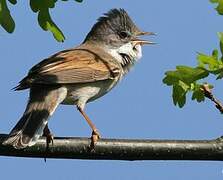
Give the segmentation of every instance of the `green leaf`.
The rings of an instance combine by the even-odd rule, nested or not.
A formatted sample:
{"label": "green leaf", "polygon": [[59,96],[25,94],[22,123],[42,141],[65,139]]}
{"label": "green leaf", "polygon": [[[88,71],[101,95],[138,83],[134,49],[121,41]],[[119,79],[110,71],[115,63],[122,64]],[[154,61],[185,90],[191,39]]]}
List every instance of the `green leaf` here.
{"label": "green leaf", "polygon": [[[211,56],[205,54],[199,53],[198,52],[197,58],[198,62],[198,66],[203,68],[207,70],[210,73],[216,75],[218,75],[217,79],[221,79],[222,78],[223,62],[223,56],[220,58],[219,59],[218,51],[217,49],[213,50],[213,51]],[[220,41],[220,46],[221,54],[223,54],[223,33],[219,32],[218,34]],[[221,73],[221,75],[218,74]]]}
{"label": "green leaf", "polygon": [[223,61],[223,32],[218,32],[218,36],[220,40],[220,48],[222,56],[221,58]]}
{"label": "green leaf", "polygon": [[6,0],[0,0],[0,24],[8,33],[12,33],[14,31],[15,27],[15,23],[11,15],[6,3]]}
{"label": "green leaf", "polygon": [[179,80],[178,84],[185,92],[189,90],[190,88],[190,86],[183,82],[184,81]]}
{"label": "green leaf", "polygon": [[217,12],[221,15],[223,15],[223,0],[219,0],[218,3],[219,3],[217,7],[216,8]]}
{"label": "green leaf", "polygon": [[17,0],[8,0],[10,3],[15,5],[17,2]]}
{"label": "green leaf", "polygon": [[197,85],[197,86],[194,90],[192,96],[192,100],[197,100],[197,102],[201,102],[205,100],[205,97],[203,91],[201,89],[201,85]]}
{"label": "green leaf", "polygon": [[62,32],[59,28],[53,21],[51,17],[49,12],[49,8],[54,8],[57,1],[58,0],[38,0],[40,1],[34,0],[30,0],[30,6],[33,12],[38,12],[38,22],[41,28],[46,31],[51,31],[55,39],[59,42],[62,42],[66,39],[65,38]]}
{"label": "green leaf", "polygon": [[211,3],[218,3],[219,0],[210,0]]}
{"label": "green leaf", "polygon": [[167,84],[168,86],[176,84],[180,80],[189,85],[195,81],[206,77],[209,75],[209,72],[203,68],[199,67],[194,68],[186,66],[177,66],[175,71],[168,71],[164,74],[167,76],[163,79],[163,83]]}
{"label": "green leaf", "polygon": [[216,49],[215,48],[212,52],[212,56],[217,62],[218,60],[218,50]]}
{"label": "green leaf", "polygon": [[30,0],[30,6],[33,12],[38,12],[40,10],[39,1],[35,0]]}
{"label": "green leaf", "polygon": [[[83,2],[83,0],[74,0],[79,3]],[[61,0],[64,1],[69,1],[67,0]]]}
{"label": "green leaf", "polygon": [[218,4],[216,8],[215,8],[218,13],[218,14],[223,15],[223,0],[210,0],[211,3],[217,3]]}
{"label": "green leaf", "polygon": [[54,8],[55,6],[55,2],[58,0],[44,0],[43,2],[42,0],[41,6],[43,7]]}
{"label": "green leaf", "polygon": [[185,105],[186,101],[186,92],[182,87],[178,85],[174,85],[173,88],[172,98],[173,98],[174,105],[177,105],[181,108]]}
{"label": "green leaf", "polygon": [[222,79],[223,77],[223,69],[221,69],[221,71],[217,77],[216,79],[219,80],[217,79]]}
{"label": "green leaf", "polygon": [[199,67],[194,68],[186,66],[177,66],[175,71],[168,71],[164,74],[166,75],[163,80],[163,83],[167,84],[169,86],[173,86],[172,96],[174,104],[179,106],[181,108],[185,105],[186,101],[186,94],[191,91],[195,92],[194,93],[192,97],[192,98],[198,100],[196,101],[200,102],[203,100],[203,96],[200,94],[199,89],[196,83],[196,81],[197,81],[206,77],[210,74],[209,73],[206,69]]}
{"label": "green leaf", "polygon": [[198,66],[201,67],[205,68],[209,71],[215,71],[222,67],[223,66],[221,61],[218,60],[218,51],[215,49],[212,53],[212,55],[211,56],[200,53],[198,53],[197,58],[198,62]]}
{"label": "green leaf", "polygon": [[208,71],[205,70],[205,69],[198,67],[194,68],[186,66],[178,66],[176,67],[180,74],[182,81],[183,81],[189,84],[200,79],[202,79],[208,76],[209,75]]}
{"label": "green leaf", "polygon": [[30,6],[33,12],[37,12],[42,9],[50,8],[54,8],[55,6],[55,4],[57,0],[30,0]]}
{"label": "green leaf", "polygon": [[48,30],[51,31],[55,39],[59,42],[63,42],[65,39],[65,38],[62,32],[52,20],[49,13],[49,9],[47,8],[41,8],[38,15],[38,20],[39,24],[43,30],[48,31]]}

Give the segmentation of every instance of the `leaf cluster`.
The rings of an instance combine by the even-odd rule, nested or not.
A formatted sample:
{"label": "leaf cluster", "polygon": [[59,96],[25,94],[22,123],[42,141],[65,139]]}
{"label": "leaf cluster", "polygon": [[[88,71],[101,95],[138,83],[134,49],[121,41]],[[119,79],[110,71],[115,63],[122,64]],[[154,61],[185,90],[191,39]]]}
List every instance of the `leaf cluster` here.
{"label": "leaf cluster", "polygon": [[[167,71],[163,80],[163,83],[169,86],[172,86],[172,96],[174,104],[179,106],[181,109],[185,105],[186,101],[186,95],[191,92],[192,94],[192,100],[196,100],[197,102],[201,102],[205,100],[205,94],[203,91],[204,84],[207,85],[207,83],[201,81],[207,77],[211,74],[215,76],[217,80],[223,78],[223,32],[219,32],[218,34],[220,41],[220,56],[218,50],[216,49],[213,50],[211,55],[200,53],[197,54],[197,66],[193,67],[185,66],[177,66],[175,70],[171,71]],[[211,3],[217,4],[216,8],[215,8],[219,15],[223,15],[223,0],[210,0]],[[208,84],[209,89],[214,87],[212,85]]]}
{"label": "leaf cluster", "polygon": [[[50,13],[50,9],[52,9],[54,8],[57,1],[58,0],[30,0],[30,6],[33,12],[38,14],[38,22],[41,28],[46,31],[50,31],[53,35],[55,39],[59,42],[63,42],[65,39],[65,37],[63,33],[60,29],[55,23],[52,19]],[[7,5],[7,1],[5,0],[0,0],[0,24],[8,33],[12,33],[14,31],[15,27],[15,23],[10,13],[10,11]],[[11,4],[15,5],[17,2],[17,0],[8,0]],[[77,2],[81,2],[84,0],[74,0]],[[69,1],[67,0],[61,0],[64,1]]]}
{"label": "leaf cluster", "polygon": [[[213,50],[211,55],[207,55],[202,53],[198,53],[197,56],[197,66],[195,67],[183,66],[178,66],[177,65],[176,70],[171,71],[167,71],[163,80],[163,84],[164,83],[169,86],[172,86],[172,96],[174,104],[180,106],[178,107],[182,107],[185,105],[186,101],[186,95],[191,92],[192,94],[192,100],[196,100],[197,102],[201,102],[205,100],[205,97],[202,89],[202,85],[205,83],[200,81],[207,77],[211,74],[217,77],[215,78],[218,79],[222,79],[223,77],[223,33],[218,33],[220,41],[220,50],[221,56],[219,56],[219,51],[216,49]],[[212,88],[213,86],[209,84],[209,87]]]}

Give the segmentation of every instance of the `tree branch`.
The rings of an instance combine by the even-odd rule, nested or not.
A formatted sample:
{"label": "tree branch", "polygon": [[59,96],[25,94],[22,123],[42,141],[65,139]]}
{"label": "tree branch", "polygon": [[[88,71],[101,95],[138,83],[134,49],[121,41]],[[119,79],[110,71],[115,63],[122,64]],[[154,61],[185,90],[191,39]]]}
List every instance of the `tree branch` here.
{"label": "tree branch", "polygon": [[91,159],[118,160],[223,160],[223,139],[219,138],[214,140],[140,140],[118,139],[101,139],[98,141],[94,150],[89,149],[90,142],[90,138],[67,138],[57,137],[54,141],[54,145],[50,147],[48,152],[46,152],[46,147],[45,138],[40,138],[37,143],[37,144],[31,147],[19,150],[7,146],[3,146],[2,142],[7,135],[5,134],[0,134],[0,156],[34,157],[48,158],[67,159]]}
{"label": "tree branch", "polygon": [[216,108],[221,112],[219,113],[223,113],[223,106],[221,102],[214,96],[208,84],[205,83],[201,88],[201,89],[203,92],[205,97],[209,99],[214,103]]}

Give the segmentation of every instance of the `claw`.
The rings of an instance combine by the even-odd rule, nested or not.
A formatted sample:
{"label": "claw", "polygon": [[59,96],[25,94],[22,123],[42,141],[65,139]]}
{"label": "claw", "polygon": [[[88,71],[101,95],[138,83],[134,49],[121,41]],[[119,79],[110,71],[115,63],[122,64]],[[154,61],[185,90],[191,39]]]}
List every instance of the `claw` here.
{"label": "claw", "polygon": [[90,144],[91,149],[94,149],[97,142],[101,137],[101,136],[98,130],[96,129],[95,128],[92,132],[91,141],[91,146]]}
{"label": "claw", "polygon": [[53,133],[52,135],[51,133],[47,135],[46,138],[46,143],[49,148],[49,146],[51,143],[53,147],[53,142],[54,138]]}
{"label": "claw", "polygon": [[[49,134],[43,136],[46,136],[46,148],[45,153],[47,154],[49,151],[49,147],[51,143],[53,147],[53,142],[54,138],[53,134],[49,133]],[[44,161],[46,162],[46,157],[44,157]]]}
{"label": "claw", "polygon": [[[44,127],[43,136],[47,137],[46,138],[46,149],[45,150],[46,156],[49,151],[49,147],[51,143],[53,147],[53,141],[54,137],[52,133],[51,134],[49,127],[48,129],[48,125],[46,125],[45,129]],[[44,157],[44,161],[46,162],[46,157]]]}

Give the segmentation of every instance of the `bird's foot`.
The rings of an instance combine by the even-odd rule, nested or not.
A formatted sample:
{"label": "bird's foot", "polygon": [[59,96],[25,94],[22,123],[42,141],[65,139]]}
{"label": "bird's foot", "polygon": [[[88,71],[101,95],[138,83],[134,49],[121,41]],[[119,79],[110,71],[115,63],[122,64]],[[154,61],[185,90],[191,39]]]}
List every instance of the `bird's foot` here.
{"label": "bird's foot", "polygon": [[46,140],[46,147],[49,148],[49,146],[51,143],[53,147],[53,143],[54,137],[52,133],[48,134],[47,133]]}
{"label": "bird's foot", "polygon": [[52,144],[53,146],[53,141],[54,137],[49,128],[48,127],[47,125],[44,129],[43,134],[44,137],[46,137],[46,147],[49,148],[49,145]]}
{"label": "bird's foot", "polygon": [[98,130],[96,129],[95,128],[92,132],[91,141],[91,147],[90,145],[91,149],[94,149],[97,142],[101,137],[101,136]]}
{"label": "bird's foot", "polygon": [[[53,143],[54,137],[49,128],[48,127],[47,125],[44,129],[43,134],[44,137],[46,137],[46,150],[45,151],[47,156],[48,151],[49,153],[49,147],[51,143],[53,147]],[[46,156],[44,159],[45,163],[46,161]]]}

